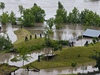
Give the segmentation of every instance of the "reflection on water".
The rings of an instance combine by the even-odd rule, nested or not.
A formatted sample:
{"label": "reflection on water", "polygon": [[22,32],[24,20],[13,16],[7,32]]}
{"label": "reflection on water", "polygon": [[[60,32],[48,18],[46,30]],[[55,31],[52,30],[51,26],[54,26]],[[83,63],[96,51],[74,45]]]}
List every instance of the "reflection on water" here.
{"label": "reflection on water", "polygon": [[[36,72],[30,71],[28,72],[24,69],[20,69],[16,71],[16,75],[34,75],[32,74],[37,75],[54,75],[63,74],[67,74],[76,73],[74,74],[81,73],[86,73],[95,71],[99,71],[98,70],[97,68],[93,68],[90,64],[89,66],[83,66],[85,67],[81,66],[83,67],[79,67],[76,69],[72,69],[71,67],[69,68],[63,68],[49,69],[43,69],[39,71],[41,72]],[[13,73],[11,74],[13,75]]]}
{"label": "reflection on water", "polygon": [[[16,57],[16,54],[6,53],[0,53],[0,63],[8,63],[10,65],[14,65],[20,67],[24,64],[22,64],[23,61],[13,62],[11,61],[12,57],[13,59],[15,55]],[[38,55],[41,55],[43,53],[41,52],[35,52],[31,54],[29,54],[27,55],[33,57],[31,58],[30,58],[28,62],[26,61],[25,60],[24,63],[25,65],[34,61],[38,59]]]}
{"label": "reflection on water", "polygon": [[12,28],[12,25],[11,24],[7,24],[6,32],[10,39],[13,44],[17,39],[17,36],[15,35],[13,31],[18,30],[18,28]]}

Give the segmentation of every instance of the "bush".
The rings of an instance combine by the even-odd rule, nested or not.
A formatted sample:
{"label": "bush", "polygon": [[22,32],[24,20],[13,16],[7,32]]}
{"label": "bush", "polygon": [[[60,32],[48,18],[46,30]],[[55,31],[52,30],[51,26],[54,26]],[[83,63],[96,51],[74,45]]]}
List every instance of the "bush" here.
{"label": "bush", "polygon": [[3,36],[0,36],[0,50],[9,50],[14,47],[13,46],[13,45],[10,40],[8,36],[7,37],[7,38]]}
{"label": "bush", "polygon": [[59,42],[58,40],[59,44],[63,45],[67,45],[68,47],[69,41],[63,40],[59,40]]}

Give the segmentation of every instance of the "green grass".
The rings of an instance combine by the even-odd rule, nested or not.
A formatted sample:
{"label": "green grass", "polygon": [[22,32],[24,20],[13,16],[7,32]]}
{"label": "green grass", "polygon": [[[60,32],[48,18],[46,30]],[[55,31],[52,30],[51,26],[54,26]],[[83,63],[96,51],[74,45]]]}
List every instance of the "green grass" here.
{"label": "green grass", "polygon": [[25,36],[29,36],[31,33],[23,28],[21,29],[19,29],[13,32],[17,35],[18,40],[13,44],[16,44],[22,42],[25,40]]}
{"label": "green grass", "polygon": [[41,60],[41,62],[37,62],[37,61],[34,62],[29,64],[30,68],[32,68],[34,66],[41,69],[52,68],[64,67],[71,66],[72,61],[73,62],[77,62],[77,65],[84,64],[82,63],[94,62],[94,60],[89,58],[92,54],[94,54],[96,53],[92,50],[100,51],[100,43],[96,43],[98,44],[91,45],[87,47],[77,47],[67,48],[66,50],[66,48],[60,51],[55,52],[59,55],[55,56],[53,59],[46,61],[48,60]]}
{"label": "green grass", "polygon": [[[42,44],[44,43],[44,39],[43,38],[39,38],[35,39],[34,36],[35,35],[33,35],[28,31],[24,29],[20,29],[16,31],[15,32],[16,36],[17,34],[18,40],[14,43],[14,47],[18,49],[18,48],[27,47],[34,49],[34,50],[39,49],[40,49]],[[28,41],[25,41],[25,36],[29,37],[28,38]],[[32,35],[32,39],[29,38],[30,35]]]}
{"label": "green grass", "polygon": [[14,66],[10,66],[7,64],[0,64],[0,75],[5,75],[9,74],[14,71],[18,69],[18,68]]}

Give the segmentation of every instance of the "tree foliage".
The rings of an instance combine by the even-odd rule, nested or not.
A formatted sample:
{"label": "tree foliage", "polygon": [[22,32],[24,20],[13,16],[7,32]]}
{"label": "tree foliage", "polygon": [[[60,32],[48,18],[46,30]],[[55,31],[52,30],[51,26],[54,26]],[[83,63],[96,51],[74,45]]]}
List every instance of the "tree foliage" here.
{"label": "tree foliage", "polygon": [[45,12],[41,7],[37,6],[37,4],[35,2],[34,5],[32,8],[28,9],[24,9],[23,14],[22,18],[23,16],[23,25],[26,26],[34,26],[34,23],[39,23],[44,22]]}
{"label": "tree foliage", "polygon": [[68,18],[68,22],[71,23],[79,23],[80,21],[80,15],[79,11],[75,6],[73,10],[71,11],[73,12],[70,12],[67,18]]}
{"label": "tree foliage", "polygon": [[2,9],[2,12],[5,7],[5,3],[4,2],[0,2],[0,9]]}
{"label": "tree foliage", "polygon": [[97,14],[97,13],[87,9],[82,10],[84,11],[79,12],[79,11],[75,6],[71,12],[69,12],[68,16],[67,13],[63,6],[59,1],[58,3],[58,9],[56,10],[55,21],[56,28],[58,29],[62,27],[62,24],[60,23],[66,23],[77,24],[75,23],[80,24],[81,24],[89,26],[100,26],[100,15]]}
{"label": "tree foliage", "polygon": [[14,47],[13,46],[13,45],[10,40],[8,36],[7,37],[7,38],[3,36],[0,35],[0,50],[8,50]]}
{"label": "tree foliage", "polygon": [[46,22],[50,29],[52,29],[52,27],[54,24],[54,18],[49,18],[51,19],[47,20],[47,22]]}
{"label": "tree foliage", "polygon": [[19,7],[19,11],[21,15],[22,15],[22,14],[24,10],[23,6],[21,5],[17,6]]}
{"label": "tree foliage", "polygon": [[5,25],[5,24],[9,22],[9,14],[7,12],[3,12],[3,14],[1,16],[1,23]]}
{"label": "tree foliage", "polygon": [[95,68],[96,66],[99,70],[100,72],[100,52],[97,52],[95,49],[94,52],[95,50],[95,55],[93,55],[90,57],[96,61],[96,63]]}
{"label": "tree foliage", "polygon": [[9,16],[10,23],[13,25],[16,24],[16,18],[14,13],[13,10]]}
{"label": "tree foliage", "polygon": [[31,13],[35,16],[35,22],[37,23],[44,22],[45,12],[41,7],[37,6],[37,4],[35,2],[34,5],[31,9]]}
{"label": "tree foliage", "polygon": [[29,26],[34,26],[35,18],[35,16],[31,14],[31,10],[29,9],[25,9],[23,12],[23,18],[22,22],[24,26],[31,27]]}
{"label": "tree foliage", "polygon": [[59,1],[58,3],[58,8],[56,12],[55,19],[56,28],[58,29],[62,27],[61,24],[62,23],[66,23],[67,21],[67,13],[63,6]]}

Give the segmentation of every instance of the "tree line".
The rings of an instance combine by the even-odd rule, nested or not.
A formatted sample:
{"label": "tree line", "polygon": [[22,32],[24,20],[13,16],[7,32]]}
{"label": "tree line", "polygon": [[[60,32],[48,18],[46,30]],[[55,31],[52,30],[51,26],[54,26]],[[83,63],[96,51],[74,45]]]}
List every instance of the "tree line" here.
{"label": "tree line", "polygon": [[59,1],[58,3],[58,8],[56,12],[55,19],[56,27],[60,28],[60,26],[61,28],[60,23],[65,23],[76,24],[80,24],[90,26],[100,26],[100,15],[97,14],[97,13],[87,9],[82,10],[84,11],[79,12],[79,11],[75,6],[71,12],[70,11],[68,15],[67,12],[63,6]]}
{"label": "tree line", "polygon": [[[100,15],[99,15],[95,12],[91,11],[93,10],[84,9],[83,11],[79,12],[79,11],[75,6],[71,12],[69,12],[69,15],[67,12],[64,7],[61,3],[62,2],[58,2],[58,10],[57,8],[55,18],[51,18],[47,20],[47,25],[50,26],[50,30],[54,24],[54,22],[57,29],[58,29],[62,27],[62,23],[75,24],[80,24],[90,26],[100,26]],[[35,23],[41,23],[39,22],[43,23],[45,20],[45,15],[46,15],[44,10],[39,6],[35,3],[34,3],[33,7],[25,9],[25,7],[24,9],[22,5],[17,6],[19,7],[19,11],[21,15],[21,16],[18,20],[22,22],[22,25],[29,27],[30,26],[34,26]],[[5,23],[9,22],[13,24],[17,23],[16,22],[16,18],[14,13],[12,10],[11,14],[6,13],[8,12],[3,12],[1,16],[0,15],[2,25],[3,24],[7,24]],[[2,2],[0,2],[0,9],[2,9],[2,12],[5,7],[5,4]]]}

